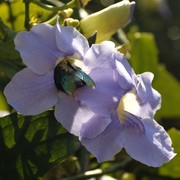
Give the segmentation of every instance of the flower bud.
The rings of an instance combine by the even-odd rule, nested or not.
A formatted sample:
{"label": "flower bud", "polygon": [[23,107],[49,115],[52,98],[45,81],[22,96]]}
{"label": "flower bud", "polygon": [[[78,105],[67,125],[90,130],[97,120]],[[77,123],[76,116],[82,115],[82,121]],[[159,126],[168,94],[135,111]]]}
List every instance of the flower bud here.
{"label": "flower bud", "polygon": [[64,16],[64,17],[69,18],[73,13],[73,9],[71,8],[70,8],[63,10]]}
{"label": "flower bud", "polygon": [[118,3],[112,5],[98,12],[92,14],[86,17],[80,21],[80,26],[83,33],[87,38],[91,36],[93,33],[97,31],[97,37],[96,42],[98,43],[108,39],[120,28],[121,28],[127,24],[130,21],[134,10],[135,2],[129,2],[129,0],[125,0]]}
{"label": "flower bud", "polygon": [[66,18],[64,22],[65,26],[71,26],[75,27],[75,28],[79,26],[79,20],[71,18],[67,18],[67,20]]}
{"label": "flower bud", "polygon": [[69,8],[58,12],[58,14],[61,18],[66,19],[64,18],[69,18],[73,13],[73,9]]}

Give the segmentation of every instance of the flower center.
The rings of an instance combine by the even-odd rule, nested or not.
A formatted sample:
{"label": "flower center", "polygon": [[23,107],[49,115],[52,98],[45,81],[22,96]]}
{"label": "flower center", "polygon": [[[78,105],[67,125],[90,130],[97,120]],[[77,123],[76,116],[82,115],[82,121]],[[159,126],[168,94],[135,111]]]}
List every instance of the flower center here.
{"label": "flower center", "polygon": [[124,117],[122,115],[122,111],[126,111],[132,114],[136,114],[139,109],[140,106],[138,101],[137,98],[135,90],[134,89],[130,91],[125,94],[122,98],[119,104],[117,109],[119,118],[121,123],[122,121],[123,123]]}
{"label": "flower center", "polygon": [[94,81],[83,71],[78,67],[73,64],[74,62],[74,60],[69,58],[64,58],[66,59],[61,60],[56,66],[54,70],[54,81],[57,88],[57,89],[62,91],[71,96],[72,96],[77,88],[80,88],[86,85],[91,86],[89,87],[94,88],[95,86]]}

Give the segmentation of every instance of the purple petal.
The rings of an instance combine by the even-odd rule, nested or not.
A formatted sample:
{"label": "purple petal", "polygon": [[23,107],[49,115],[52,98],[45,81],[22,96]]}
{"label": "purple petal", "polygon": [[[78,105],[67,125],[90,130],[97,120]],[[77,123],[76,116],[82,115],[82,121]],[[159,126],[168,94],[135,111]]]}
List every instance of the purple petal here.
{"label": "purple petal", "polygon": [[82,137],[93,138],[100,134],[100,133],[104,131],[107,126],[111,121],[111,117],[103,117],[96,114],[89,120],[89,121],[82,125],[81,131],[80,132],[80,136]]}
{"label": "purple petal", "polygon": [[97,158],[98,162],[101,162],[111,160],[115,154],[117,154],[122,149],[124,141],[123,137],[121,133],[122,132],[122,128],[120,123],[118,119],[117,113],[113,114],[113,120],[101,134],[96,137],[92,139],[90,139],[82,137],[80,139],[81,143],[85,146],[88,151],[89,151]]}
{"label": "purple petal", "polygon": [[[75,98],[67,95],[65,93],[59,92],[59,98],[58,102],[55,107],[55,116],[58,121],[71,133],[77,136],[85,136],[89,138],[91,138],[94,136],[96,136],[104,130],[104,129],[110,121],[110,117],[109,119],[107,118],[99,117],[93,112],[84,104],[79,101],[75,100]],[[94,129],[90,129],[94,127],[96,127]]]}
{"label": "purple petal", "polygon": [[140,109],[138,113],[135,115],[137,115],[144,118],[153,118],[153,117],[156,112],[161,106],[161,95],[154,89],[153,89],[151,84],[153,79],[153,74],[148,72],[138,75],[138,79],[139,81],[136,88],[137,92],[138,100],[140,103]]}
{"label": "purple petal", "polygon": [[[126,112],[126,113],[123,126],[124,146],[124,147],[129,155],[138,161],[145,164],[149,166],[158,167],[167,162],[171,160],[175,155],[171,146],[172,143],[170,138],[162,126],[159,125],[155,120],[151,119],[139,119],[135,116]],[[143,123],[144,131],[143,129],[139,127],[140,121]]]}
{"label": "purple petal", "polygon": [[116,109],[119,103],[119,99],[125,94],[125,91],[119,87],[118,83],[116,81],[114,73],[112,69],[102,68],[96,68],[91,71],[90,76],[92,78],[96,85],[95,89],[91,89],[90,87],[86,86],[77,90],[77,95],[80,100],[89,106],[92,111],[100,115],[105,116],[109,116],[109,115],[113,109]]}
{"label": "purple petal", "polygon": [[73,27],[67,26],[69,27],[60,26],[57,21],[57,23],[55,27],[55,33],[57,45],[60,51],[64,52],[66,55],[67,56],[73,56],[73,55],[78,59],[83,59],[84,56],[89,47],[88,43],[85,37],[81,34]]}
{"label": "purple petal", "polygon": [[116,76],[119,83],[120,87],[124,89],[129,90],[133,89],[134,85],[135,87],[136,79],[137,79],[135,74],[133,70],[129,64],[127,60],[122,53],[117,52],[117,53],[114,54],[115,61],[117,70]]}
{"label": "purple petal", "polygon": [[33,27],[30,32],[25,32],[25,31],[18,33],[16,37],[15,38],[15,43],[16,49],[20,52],[23,62],[34,72],[38,74],[42,74],[50,71],[54,69],[57,60],[59,56],[62,56],[62,54],[57,48],[55,44],[56,44],[53,27],[49,25],[45,24],[40,24]]}
{"label": "purple petal", "polygon": [[127,130],[132,131],[132,135],[134,133],[144,133],[145,131],[145,130],[144,126],[139,117],[136,116],[126,111],[121,111],[121,117],[122,115],[121,119],[122,117],[121,121],[123,129],[129,129]]}
{"label": "purple petal", "polygon": [[89,50],[87,52],[85,56],[84,63],[88,68],[89,72],[94,68],[98,68],[99,67],[104,68],[108,68],[112,69],[114,65],[113,52],[114,54],[115,49],[115,45],[114,43],[109,41],[106,41],[100,44],[93,44]]}
{"label": "purple petal", "polygon": [[155,120],[151,119],[144,119],[142,120],[135,116],[127,112],[123,112],[122,116],[125,118],[123,120],[119,121],[117,113],[112,113],[112,120],[110,124],[106,128],[103,132],[96,137],[91,139],[83,137],[79,137],[81,142],[87,149],[89,151],[98,159],[98,162],[101,162],[109,160],[124,147],[129,155],[136,160],[149,166],[158,167],[165,163],[169,161],[176,155],[173,151],[173,149],[171,146],[172,143],[170,138],[164,129]]}
{"label": "purple petal", "polygon": [[13,106],[16,110],[22,114],[27,115],[35,115],[45,111],[50,108],[54,106],[57,101],[57,90],[54,84],[53,73],[54,72],[50,72],[44,75],[38,75],[33,72],[30,69],[26,68],[21,71],[17,73],[6,87],[4,91],[4,93],[6,97],[9,104]]}

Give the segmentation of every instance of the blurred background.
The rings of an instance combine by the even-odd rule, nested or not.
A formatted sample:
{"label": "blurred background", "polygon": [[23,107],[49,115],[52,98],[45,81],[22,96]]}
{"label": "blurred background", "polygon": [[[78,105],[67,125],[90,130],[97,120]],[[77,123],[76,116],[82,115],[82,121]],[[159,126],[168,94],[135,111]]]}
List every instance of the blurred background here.
{"label": "blurred background", "polygon": [[[155,74],[155,78],[153,82],[154,87],[162,94],[163,101],[161,110],[159,110],[156,116],[156,120],[168,131],[172,139],[175,152],[180,152],[180,98],[180,14],[180,0],[134,0],[136,3],[134,14],[130,23],[120,31],[113,36],[112,40],[118,44],[126,44],[126,54],[136,73],[140,73],[144,71],[150,71]],[[14,49],[13,42],[13,38],[18,31],[25,30],[25,5],[22,0],[0,0],[0,16],[5,24],[13,31],[8,31],[8,38],[5,45],[3,39],[4,39],[2,27],[0,30],[0,111],[4,112],[9,110],[9,106],[7,104],[2,92],[5,86],[16,72],[23,68],[19,54]],[[163,180],[180,179],[180,158],[178,154],[171,162],[160,168],[150,168],[134,161],[127,166],[123,167],[121,173],[119,172],[112,173],[111,176],[116,179],[131,180],[139,179],[146,180]],[[41,7],[33,3],[30,3],[29,12],[30,10],[30,26],[42,22],[47,21],[57,13]],[[89,14],[96,12],[110,5],[120,1],[121,0],[91,0],[84,9]],[[48,5],[60,5],[63,3],[67,3],[70,1],[64,0],[61,1],[57,0],[48,1],[44,0],[39,1]],[[111,167],[112,163],[105,163],[99,166],[93,159],[93,164],[91,164],[91,168],[104,168]],[[78,8],[75,8],[72,17],[75,18],[80,19],[81,15]],[[111,180],[109,176],[102,180]],[[117,155],[116,160],[119,160],[119,155]],[[66,167],[66,169],[68,164],[64,163]],[[62,165],[63,169],[64,172],[64,165]],[[8,49],[12,51],[7,51]]]}

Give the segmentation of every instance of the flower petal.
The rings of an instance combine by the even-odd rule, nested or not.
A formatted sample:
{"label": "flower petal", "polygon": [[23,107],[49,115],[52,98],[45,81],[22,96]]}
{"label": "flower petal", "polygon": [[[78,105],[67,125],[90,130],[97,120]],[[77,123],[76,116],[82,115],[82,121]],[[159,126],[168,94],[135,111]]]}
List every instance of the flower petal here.
{"label": "flower petal", "polygon": [[121,88],[128,90],[134,89],[132,88],[134,87],[136,83],[136,79],[137,79],[133,69],[132,69],[127,60],[122,53],[116,52],[114,55],[117,73],[116,72],[117,79]]}
{"label": "flower petal", "polygon": [[[129,155],[138,161],[145,164],[149,166],[158,167],[167,162],[171,160],[175,155],[171,146],[172,143],[170,138],[162,126],[159,125],[155,120],[151,119],[139,119],[135,116],[126,112],[126,119],[127,120],[123,121],[123,124],[124,147]],[[144,131],[139,127],[140,121],[143,123]],[[131,121],[133,123],[128,123]]]}
{"label": "flower petal", "polygon": [[149,72],[148,72],[138,75],[138,79],[139,81],[136,88],[137,92],[138,100],[140,103],[140,107],[139,112],[135,115],[145,118],[153,118],[153,117],[156,112],[161,106],[161,95],[154,89],[153,89],[151,84],[153,79],[153,74]]}
{"label": "flower petal", "polygon": [[55,105],[57,101],[57,90],[54,84],[53,73],[54,72],[50,72],[45,75],[38,75],[33,72],[30,69],[26,68],[21,71],[17,73],[6,87],[4,91],[4,93],[6,97],[9,104],[13,106],[16,110],[22,114],[27,115],[35,115],[47,110],[48,109]]}
{"label": "flower petal", "polygon": [[116,113],[114,113],[113,116],[112,121],[102,133],[96,137],[92,139],[90,139],[82,137],[80,139],[81,143],[85,146],[87,150],[91,152],[97,159],[99,163],[105,161],[111,160],[115,154],[117,154],[121,149],[123,147],[124,141],[123,137],[121,133],[122,128],[120,123],[118,119],[118,117]]}
{"label": "flower petal", "polygon": [[77,31],[74,27],[66,26],[60,26],[57,21],[57,23],[55,27],[55,33],[57,45],[60,51],[64,52],[66,55],[67,56],[76,56],[73,58],[82,59],[83,59],[84,56],[89,47],[88,42],[84,36]]}
{"label": "flower petal", "polygon": [[16,49],[20,52],[23,62],[34,72],[38,74],[42,74],[50,71],[53,70],[56,64],[58,57],[63,55],[57,48],[55,45],[56,43],[53,27],[49,25],[45,24],[40,24],[33,27],[30,32],[25,32],[25,31],[18,33],[16,37],[15,38],[15,43]]}
{"label": "flower petal", "polygon": [[98,44],[94,44],[90,47],[85,56],[84,62],[85,66],[87,66],[88,71],[86,72],[89,73],[93,68],[97,68],[99,67],[104,68],[108,68],[112,69],[114,65],[112,64],[114,63],[113,54],[115,50],[115,44],[113,42],[107,41],[102,42],[104,43]]}
{"label": "flower petal", "polygon": [[76,91],[79,99],[86,104],[87,104],[92,111],[102,116],[109,116],[109,115],[113,109],[116,109],[119,103],[119,99],[125,94],[125,91],[119,87],[118,83],[116,81],[113,70],[112,69],[102,68],[94,68],[89,75],[93,80],[94,81],[96,86],[95,89],[92,89],[87,86],[80,88]]}
{"label": "flower petal", "polygon": [[96,114],[91,118],[91,119],[84,124],[82,126],[80,133],[80,137],[94,138],[95,137],[100,134],[100,133],[104,131],[104,130],[108,125],[111,121],[111,117],[103,117]]}
{"label": "flower petal", "polygon": [[[55,116],[58,121],[71,133],[77,136],[84,136],[90,138],[96,136],[103,131],[110,121],[110,119],[101,117],[99,117],[93,112],[84,104],[79,101],[75,100],[75,98],[71,96],[69,96],[62,92],[59,92],[59,98],[58,102],[55,107]],[[96,127],[93,129],[91,128]]]}

